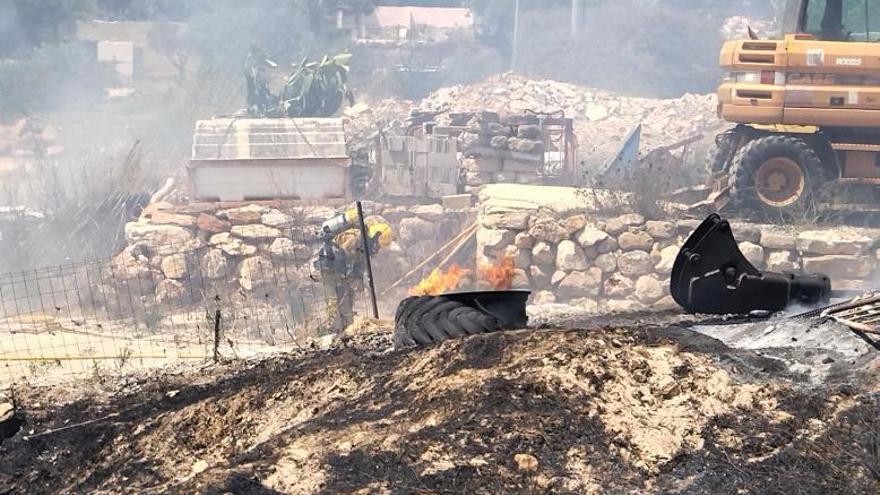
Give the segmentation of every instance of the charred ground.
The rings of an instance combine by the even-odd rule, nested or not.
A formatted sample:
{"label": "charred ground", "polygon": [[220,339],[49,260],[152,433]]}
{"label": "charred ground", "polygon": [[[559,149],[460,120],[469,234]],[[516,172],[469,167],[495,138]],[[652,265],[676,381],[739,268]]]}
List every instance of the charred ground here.
{"label": "charred ground", "polygon": [[24,433],[39,433],[113,415],[107,419],[26,440],[19,436],[3,443],[0,483],[6,493],[108,492],[113,493],[622,493],[876,493],[880,485],[880,398],[876,391],[877,362],[846,363],[854,370],[847,378],[813,386],[771,358],[736,350],[684,328],[686,324],[593,323],[575,331],[527,331],[481,336],[422,351],[390,352],[387,334],[356,335],[343,346],[325,351],[305,350],[269,360],[104,383],[69,391],[69,399],[36,387],[19,389],[17,398],[29,417]]}

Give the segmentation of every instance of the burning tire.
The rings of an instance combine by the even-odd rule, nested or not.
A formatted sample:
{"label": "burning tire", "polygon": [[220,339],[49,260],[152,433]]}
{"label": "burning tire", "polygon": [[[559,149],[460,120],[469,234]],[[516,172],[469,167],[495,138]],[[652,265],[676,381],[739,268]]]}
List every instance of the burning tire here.
{"label": "burning tire", "polygon": [[494,315],[448,296],[421,296],[407,298],[401,302],[398,308],[395,319],[394,344],[396,348],[433,345],[451,339],[500,331],[504,329],[503,321]]}
{"label": "burning tire", "polygon": [[814,149],[802,139],[786,135],[771,135],[753,140],[739,150],[733,164],[734,185],[731,189],[731,197],[735,205],[755,213],[767,214],[772,212],[786,214],[801,213],[809,211],[813,206],[813,197],[824,181],[824,174],[820,158]]}

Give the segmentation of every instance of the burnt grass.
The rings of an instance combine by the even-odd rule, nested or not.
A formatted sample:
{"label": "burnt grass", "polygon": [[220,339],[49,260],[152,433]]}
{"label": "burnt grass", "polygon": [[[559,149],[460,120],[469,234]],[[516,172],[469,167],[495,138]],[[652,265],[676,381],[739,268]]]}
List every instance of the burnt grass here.
{"label": "burnt grass", "polygon": [[[390,340],[385,336],[359,336],[345,346],[326,351],[300,352],[251,364],[234,363],[183,375],[159,375],[103,385],[111,394],[87,394],[57,407],[51,390],[21,387],[17,398],[28,416],[24,431],[37,433],[114,415],[110,418],[27,440],[20,434],[0,446],[0,493],[162,493],[265,494],[282,493],[263,482],[277,470],[286,447],[299,438],[361,425],[382,424],[393,430],[396,422],[442,412],[442,420],[415,430],[399,429],[401,439],[388,449],[366,442],[344,452],[330,449],[317,460],[326,476],[319,484],[298,493],[573,493],[589,493],[570,466],[572,449],[580,451],[580,462],[590,467],[591,486],[603,493],[735,494],[740,493],[822,494],[827,493],[880,494],[880,396],[849,384],[807,387],[781,374],[762,358],[736,351],[681,328],[643,327],[604,329],[609,338],[644,346],[675,345],[686,351],[708,356],[739,380],[787,383],[778,396],[778,410],[787,414],[785,422],[770,422],[755,411],[736,411],[713,418],[703,429],[704,444],[701,449],[685,450],[655,471],[637,466],[619,454],[621,439],[608,433],[600,418],[584,413],[592,393],[545,381],[495,376],[478,387],[447,389],[424,401],[391,378],[395,370],[412,368],[418,351],[383,353]],[[541,332],[519,332],[484,336],[443,345],[435,362],[440,376],[473,370],[491,370],[508,360],[504,350],[515,343],[541,342]],[[310,418],[292,428],[278,428],[268,439],[255,440],[263,425],[262,410],[280,399],[310,413]],[[425,455],[438,449],[449,452],[454,462],[447,469],[425,472]],[[513,456],[526,451],[540,460],[540,474],[519,471]],[[196,474],[169,466],[188,466],[197,458],[222,459],[211,468]],[[581,378],[600,391],[606,376],[586,372]],[[837,414],[831,396],[848,398],[851,405]],[[736,443],[722,437],[722,432],[734,432]],[[577,332],[567,332],[567,341],[578,342]],[[575,346],[563,353],[590,353]],[[803,433],[819,421],[816,435]],[[485,463],[466,462],[481,457],[490,459]],[[674,372],[683,376],[691,372],[685,367]]]}

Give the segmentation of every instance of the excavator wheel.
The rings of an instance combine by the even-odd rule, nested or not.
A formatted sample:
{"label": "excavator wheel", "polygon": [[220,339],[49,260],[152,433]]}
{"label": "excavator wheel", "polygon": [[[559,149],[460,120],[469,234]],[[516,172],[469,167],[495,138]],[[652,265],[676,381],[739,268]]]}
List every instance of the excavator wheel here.
{"label": "excavator wheel", "polygon": [[805,140],[789,135],[769,135],[752,140],[740,149],[734,158],[731,173],[735,181],[729,193],[734,206],[755,215],[767,217],[788,217],[809,212],[814,208],[813,201],[816,193],[825,181],[825,176],[820,158],[815,150]]}
{"label": "excavator wheel", "polygon": [[754,134],[754,130],[747,126],[739,125],[734,128],[728,130],[716,136],[715,141],[715,145],[710,152],[707,167],[707,172],[710,177],[728,170],[736,152],[739,143],[748,139]]}
{"label": "excavator wheel", "polygon": [[501,331],[503,327],[502,322],[495,316],[445,296],[409,297],[402,301],[398,308],[395,319],[394,344],[396,348],[434,345],[450,339]]}

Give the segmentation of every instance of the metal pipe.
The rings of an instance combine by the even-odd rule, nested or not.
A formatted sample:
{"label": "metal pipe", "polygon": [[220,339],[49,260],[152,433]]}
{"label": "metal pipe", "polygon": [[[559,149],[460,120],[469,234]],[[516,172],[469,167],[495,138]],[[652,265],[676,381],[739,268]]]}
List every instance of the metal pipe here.
{"label": "metal pipe", "polygon": [[515,4],[514,19],[513,36],[512,45],[511,68],[512,72],[516,70],[517,63],[519,30],[520,1],[521,0],[516,0]]}
{"label": "metal pipe", "polygon": [[369,240],[364,217],[362,205],[361,201],[357,201],[356,203],[360,229],[361,233],[365,259],[368,282],[369,293],[371,301],[373,317],[375,319],[379,319],[379,314],[375,289],[374,280],[371,262],[371,258],[369,246]]}

